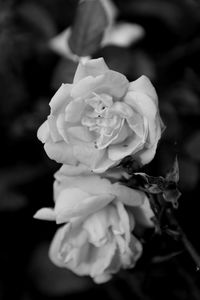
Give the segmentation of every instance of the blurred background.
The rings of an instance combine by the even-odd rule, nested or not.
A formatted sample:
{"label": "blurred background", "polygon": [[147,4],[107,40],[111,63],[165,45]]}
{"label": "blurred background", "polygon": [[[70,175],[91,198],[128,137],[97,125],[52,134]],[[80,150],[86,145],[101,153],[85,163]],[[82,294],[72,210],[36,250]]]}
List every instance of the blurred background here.
{"label": "blurred background", "polygon": [[[181,299],[200,300],[200,271],[188,254],[172,238],[165,236],[150,237],[144,244],[144,254],[134,270],[119,272],[111,282],[98,286],[87,278],[80,278],[66,270],[55,267],[48,259],[48,248],[57,226],[53,223],[37,221],[31,218],[38,208],[53,205],[52,193],[53,173],[60,167],[46,156],[41,143],[37,140],[36,131],[49,112],[48,104],[51,98],[62,82],[72,82],[77,63],[71,60],[63,51],[63,42],[57,36],[74,23],[78,0],[0,0],[0,120],[1,144],[0,177],[0,299],[30,300],[61,299],[101,298],[113,300],[131,299],[150,300]],[[152,175],[164,175],[171,166],[177,154],[180,168],[180,180],[179,187],[182,193],[176,215],[188,238],[199,253],[200,219],[199,217],[200,133],[200,0],[114,0],[114,4],[118,10],[115,19],[115,25],[127,22],[132,25],[131,36],[125,44],[121,41],[125,32],[117,35],[117,43],[106,43],[92,54],[93,58],[103,56],[109,67],[126,75],[131,82],[143,74],[147,75],[155,86],[159,96],[161,115],[166,126],[155,160],[143,170]]]}

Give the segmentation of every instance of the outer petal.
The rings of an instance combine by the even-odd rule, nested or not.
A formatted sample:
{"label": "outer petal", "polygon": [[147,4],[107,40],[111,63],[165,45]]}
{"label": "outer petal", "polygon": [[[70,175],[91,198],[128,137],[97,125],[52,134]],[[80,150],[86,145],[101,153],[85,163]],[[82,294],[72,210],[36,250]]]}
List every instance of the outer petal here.
{"label": "outer petal", "polygon": [[132,82],[130,82],[129,89],[129,91],[132,91],[146,94],[148,96],[154,101],[157,106],[158,102],[158,99],[156,91],[148,77],[147,77],[143,75],[136,80]]}
{"label": "outer petal", "polygon": [[158,110],[157,106],[153,100],[152,98],[143,93],[133,91],[129,91],[126,95],[124,99],[125,103],[126,103],[129,105],[143,116],[144,116],[148,118],[154,119],[156,115]]}
{"label": "outer petal", "polygon": [[73,83],[76,83],[82,79],[88,76],[92,76],[95,77],[104,73],[109,70],[109,69],[105,62],[103,58],[99,58],[97,59],[93,59],[85,61],[86,62],[80,61],[80,62],[77,68],[74,78]]}
{"label": "outer petal", "polygon": [[86,166],[82,164],[78,164],[77,166],[64,164],[54,175],[57,180],[60,180],[66,176],[71,176],[84,175],[91,174],[91,170]]}
{"label": "outer petal", "polygon": [[95,148],[94,144],[90,143],[84,143],[80,142],[73,146],[73,151],[74,155],[80,163],[84,164],[89,167],[93,170],[97,166],[98,166],[103,159],[104,155],[106,150],[102,149],[103,150],[99,150]]}
{"label": "outer petal", "polygon": [[[161,124],[159,119],[157,119],[154,124],[155,127],[149,127],[149,135],[148,140],[149,138],[149,144],[147,143],[146,147],[137,153],[136,157],[138,157],[138,158],[143,165],[149,163],[154,157],[157,149],[157,145],[159,140],[161,136]],[[152,131],[153,129],[154,131],[153,133]],[[151,130],[151,133],[150,131]]]}
{"label": "outer petal", "polygon": [[146,227],[150,227],[154,226],[154,224],[152,220],[151,220],[154,215],[154,214],[150,206],[150,204],[148,199],[146,196],[144,203],[139,207],[134,207],[130,208],[132,213],[133,213],[136,223],[142,226]]}
{"label": "outer petal", "polygon": [[91,196],[87,193],[77,188],[67,188],[62,191],[59,195],[55,205],[55,210],[57,223],[60,223],[65,222],[70,220],[71,218],[80,216],[83,217],[88,215],[97,211],[105,206],[115,198],[115,196],[110,194],[107,194],[95,196]]}
{"label": "outer petal", "polygon": [[49,251],[49,256],[51,260],[56,266],[60,267],[64,267],[64,263],[60,254],[61,244],[66,233],[69,232],[70,228],[70,224],[66,224],[68,225],[63,226],[57,230],[57,231],[50,246]]}
{"label": "outer petal", "polygon": [[87,97],[87,95],[92,93],[93,92],[102,93],[106,93],[117,98],[121,98],[126,92],[128,88],[129,84],[129,83],[126,77],[120,73],[110,70],[103,74],[96,77],[88,76],[76,83],[73,87],[71,92],[71,96],[74,98],[83,97]]}
{"label": "outer petal", "polygon": [[37,136],[39,140],[43,143],[44,143],[50,138],[50,134],[48,122],[46,120],[39,128],[37,132]]}
{"label": "outer petal", "polygon": [[131,134],[133,135],[131,136],[124,141],[123,142],[122,144],[116,145],[110,145],[108,148],[108,156],[111,160],[116,161],[118,161],[129,155],[133,155],[137,152],[142,149],[145,142],[145,141],[135,134]]}
{"label": "outer petal", "polygon": [[52,159],[59,163],[70,164],[76,164],[77,160],[73,154],[73,148],[71,145],[67,144],[63,141],[55,143],[52,141],[48,141],[44,146],[44,148],[48,156]]}
{"label": "outer petal", "polygon": [[112,185],[113,189],[112,190],[112,194],[116,195],[116,197],[118,200],[126,205],[131,206],[139,206],[143,204],[146,196],[145,195],[144,193],[138,190],[132,189],[125,186],[117,182]]}
{"label": "outer petal", "polygon": [[39,210],[38,210],[33,217],[40,220],[55,221],[56,219],[56,215],[53,209],[51,208],[43,208]]}
{"label": "outer petal", "polygon": [[72,84],[62,84],[61,86],[55,94],[51,100],[49,104],[51,108],[51,113],[55,115],[56,115],[71,101],[70,94],[72,86]]}

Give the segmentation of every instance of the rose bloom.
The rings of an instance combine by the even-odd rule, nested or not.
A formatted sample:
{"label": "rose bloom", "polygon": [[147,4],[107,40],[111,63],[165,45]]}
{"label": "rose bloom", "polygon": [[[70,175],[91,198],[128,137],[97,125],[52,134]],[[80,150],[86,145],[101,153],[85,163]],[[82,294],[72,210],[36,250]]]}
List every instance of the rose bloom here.
{"label": "rose bloom", "polygon": [[90,275],[96,283],[102,283],[107,281],[121,268],[132,268],[142,253],[142,245],[132,233],[137,221],[140,225],[147,226],[152,226],[152,222],[150,219],[153,215],[147,198],[144,193],[124,186],[115,181],[115,177],[111,175],[110,179],[94,175],[83,174],[75,177],[66,175],[68,172],[64,165],[55,176],[54,193],[55,205],[54,209],[48,208],[43,208],[36,213],[35,218],[50,220],[55,220],[58,224],[65,223],[57,232],[50,247],[49,255],[51,259],[57,266],[69,269],[78,275]]}
{"label": "rose bloom", "polygon": [[149,163],[154,157],[159,139],[161,135],[162,122],[159,115],[157,93],[149,80],[146,76],[142,76],[135,81],[129,82],[125,76],[115,71],[109,69],[103,58],[98,58],[80,62],[77,68],[72,84],[62,84],[50,102],[51,112],[47,119],[41,126],[38,131],[38,137],[44,144],[45,151],[49,157],[59,163],[75,165],[82,164],[96,172],[103,172],[110,167],[118,164],[126,156],[131,155],[142,165]]}

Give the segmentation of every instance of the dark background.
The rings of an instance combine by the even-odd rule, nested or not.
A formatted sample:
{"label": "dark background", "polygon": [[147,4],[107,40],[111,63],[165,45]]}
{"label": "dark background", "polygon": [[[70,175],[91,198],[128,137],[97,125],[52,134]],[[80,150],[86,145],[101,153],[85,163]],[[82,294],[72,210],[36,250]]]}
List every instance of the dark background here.
{"label": "dark background", "polygon": [[[76,65],[51,51],[48,46],[49,40],[73,23],[77,0],[36,0],[6,1],[0,0],[0,135],[1,139],[0,182],[0,299],[30,300],[51,299],[80,299],[81,297],[116,300],[127,299],[163,299],[200,299],[200,273],[196,265],[184,249],[170,237],[160,236],[148,238],[144,245],[144,255],[134,270],[119,272],[110,283],[98,286],[94,285],[89,278],[79,278],[66,270],[55,267],[49,260],[47,254],[49,243],[56,229],[55,223],[36,221],[32,217],[38,208],[53,205],[52,194],[53,173],[60,167],[48,159],[41,144],[36,137],[37,129],[49,113],[48,102],[62,82],[71,82]],[[200,234],[199,201],[200,125],[199,121],[200,113],[200,2],[193,0],[116,0],[115,3],[119,9],[118,21],[126,21],[139,24],[145,29],[145,37],[128,48],[109,46],[96,52],[93,57],[103,56],[110,68],[125,74],[131,82],[143,74],[149,76],[156,88],[159,96],[161,115],[167,128],[159,145],[155,160],[145,170],[152,175],[165,175],[177,154],[180,167],[180,182],[179,187],[182,193],[176,215],[183,229],[196,250],[200,253],[199,238]]]}

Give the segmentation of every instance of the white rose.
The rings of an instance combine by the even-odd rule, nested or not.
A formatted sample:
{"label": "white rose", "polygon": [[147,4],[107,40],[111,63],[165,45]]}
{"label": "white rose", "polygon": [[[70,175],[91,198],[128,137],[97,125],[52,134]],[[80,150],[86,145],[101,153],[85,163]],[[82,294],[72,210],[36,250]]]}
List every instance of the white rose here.
{"label": "white rose", "polygon": [[136,222],[141,225],[147,226],[152,225],[150,219],[150,207],[145,204],[148,200],[144,192],[128,188],[117,182],[119,174],[110,173],[109,178],[104,178],[94,174],[89,174],[83,171],[81,175],[75,176],[69,176],[70,173],[68,167],[62,166],[60,170],[55,174],[54,192],[55,208],[43,208],[36,213],[35,218],[49,220],[55,220],[58,224],[67,223],[57,231],[50,249],[50,257],[55,264],[61,267],[65,267],[80,275],[89,275],[97,282],[105,282],[115,273],[121,268],[126,268],[133,267],[142,252],[142,247],[140,243],[131,233],[134,228]]}
{"label": "white rose", "polygon": [[60,163],[77,165],[79,163],[86,165],[89,168],[96,172],[103,172],[110,167],[118,164],[126,156],[131,155],[142,165],[150,162],[153,158],[156,151],[158,140],[160,139],[162,123],[159,115],[157,95],[154,88],[148,78],[144,76],[135,81],[129,83],[125,76],[109,69],[102,58],[80,62],[75,74],[73,84],[63,84],[53,97],[50,103],[51,112],[47,119],[38,130],[38,137],[44,144],[45,150],[49,157]]}
{"label": "white rose", "polygon": [[38,130],[38,137],[44,144],[45,150],[49,157],[60,163],[77,165],[79,163],[86,165],[89,168],[96,172],[102,172],[112,166],[118,164],[125,156],[132,155],[139,163],[144,164],[149,163],[153,158],[156,151],[158,140],[160,139],[162,123],[159,115],[157,95],[154,88],[147,77],[143,76],[137,80],[129,83],[125,76],[115,71],[109,70],[103,59],[99,58],[80,63],[78,67],[75,75],[73,84],[63,84],[54,96],[50,102],[51,112],[47,119]]}

